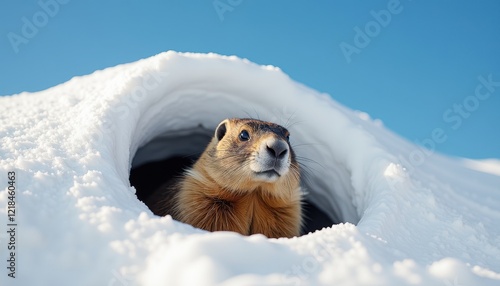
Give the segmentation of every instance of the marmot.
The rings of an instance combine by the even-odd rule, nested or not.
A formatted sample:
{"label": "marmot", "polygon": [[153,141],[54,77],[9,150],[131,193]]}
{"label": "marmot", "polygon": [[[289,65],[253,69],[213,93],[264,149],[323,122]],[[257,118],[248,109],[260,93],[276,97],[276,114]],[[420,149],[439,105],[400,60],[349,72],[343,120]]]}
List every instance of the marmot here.
{"label": "marmot", "polygon": [[193,167],[185,171],[177,182],[163,187],[149,198],[146,203],[155,214],[163,216],[170,214],[175,219],[209,231],[233,231],[245,235],[259,233],[273,238],[299,236],[302,220],[300,180],[300,169],[289,141],[289,131],[280,125],[255,119],[226,119],[219,124],[211,141]]}

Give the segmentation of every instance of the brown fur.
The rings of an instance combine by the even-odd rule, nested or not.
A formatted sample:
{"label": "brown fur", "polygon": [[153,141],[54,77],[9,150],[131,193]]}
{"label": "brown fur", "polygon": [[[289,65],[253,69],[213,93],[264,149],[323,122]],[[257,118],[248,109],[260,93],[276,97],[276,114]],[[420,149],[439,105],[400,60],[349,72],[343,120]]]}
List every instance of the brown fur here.
{"label": "brown fur", "polygon": [[[246,235],[260,233],[270,237],[291,237],[299,235],[302,220],[299,167],[287,138],[288,132],[285,128],[272,123],[251,119],[227,119],[218,126],[225,124],[224,135],[219,142],[217,132],[204,152],[192,168],[186,171],[180,181],[153,195],[147,202],[154,213],[160,215],[170,214],[175,219],[209,231],[233,231]],[[271,137],[284,141],[288,146],[289,153],[288,159],[290,164],[287,172],[272,182],[257,180],[249,165],[252,159],[259,150],[260,143],[266,138]],[[238,137],[242,130],[247,130],[251,136],[250,140],[243,142]]]}

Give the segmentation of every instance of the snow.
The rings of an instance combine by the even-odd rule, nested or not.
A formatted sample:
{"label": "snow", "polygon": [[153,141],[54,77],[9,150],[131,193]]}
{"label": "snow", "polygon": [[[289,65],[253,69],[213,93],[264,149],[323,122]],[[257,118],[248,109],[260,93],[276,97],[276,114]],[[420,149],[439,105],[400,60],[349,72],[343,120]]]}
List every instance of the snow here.
{"label": "snow", "polygon": [[[329,95],[319,93],[292,80],[278,68],[258,65],[242,59],[211,54],[186,54],[167,52],[146,59],[81,76],[44,91],[0,97],[0,249],[0,285],[419,285],[500,285],[500,162],[496,159],[481,161],[446,157],[407,141],[385,128],[381,121],[336,103]],[[130,186],[129,173],[131,167],[178,154],[188,154],[203,149],[205,135],[209,135],[221,120],[228,117],[246,117],[250,115],[288,126],[296,153],[305,160],[307,177],[304,184],[308,197],[323,210],[344,222],[297,238],[268,239],[260,234],[246,237],[230,232],[209,233],[175,221],[170,217],[156,217],[136,198],[134,187]],[[7,173],[16,171],[16,278],[8,277],[8,186]]]}

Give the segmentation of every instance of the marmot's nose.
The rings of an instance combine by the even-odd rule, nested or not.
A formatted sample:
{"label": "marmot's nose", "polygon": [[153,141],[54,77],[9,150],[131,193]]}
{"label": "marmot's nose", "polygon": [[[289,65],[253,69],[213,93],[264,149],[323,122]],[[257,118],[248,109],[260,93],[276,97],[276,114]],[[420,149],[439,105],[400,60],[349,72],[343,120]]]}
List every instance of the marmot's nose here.
{"label": "marmot's nose", "polygon": [[269,155],[275,158],[282,159],[287,153],[288,149],[288,145],[285,142],[277,140],[272,142],[268,142],[266,145],[266,149]]}

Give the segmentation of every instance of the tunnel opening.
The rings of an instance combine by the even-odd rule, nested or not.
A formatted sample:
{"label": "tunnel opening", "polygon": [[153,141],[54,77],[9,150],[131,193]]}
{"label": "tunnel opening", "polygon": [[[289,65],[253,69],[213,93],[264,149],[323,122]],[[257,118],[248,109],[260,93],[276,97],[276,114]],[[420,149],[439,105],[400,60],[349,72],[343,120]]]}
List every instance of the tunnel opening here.
{"label": "tunnel opening", "polygon": [[[196,161],[210,141],[213,131],[205,129],[200,126],[195,129],[172,132],[168,132],[155,138],[138,149],[133,159],[129,177],[131,185],[136,189],[136,194],[137,198],[151,208],[148,204],[148,198],[156,191],[164,187],[167,182],[177,178]],[[330,214],[326,211],[318,206],[311,197],[314,194],[306,193],[303,198],[302,204],[303,218],[303,226],[301,230],[301,236],[341,222],[335,214]],[[301,181],[306,190],[308,180],[306,179]]]}

